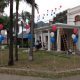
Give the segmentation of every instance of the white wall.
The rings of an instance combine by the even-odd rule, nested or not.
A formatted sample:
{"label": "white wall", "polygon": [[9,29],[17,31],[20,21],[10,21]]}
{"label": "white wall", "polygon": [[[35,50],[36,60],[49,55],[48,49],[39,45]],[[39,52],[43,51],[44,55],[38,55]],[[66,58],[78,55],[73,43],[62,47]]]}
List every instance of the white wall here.
{"label": "white wall", "polygon": [[75,21],[74,23],[75,20],[75,16],[77,15],[80,15],[80,6],[78,6],[67,10],[67,24],[75,25]]}

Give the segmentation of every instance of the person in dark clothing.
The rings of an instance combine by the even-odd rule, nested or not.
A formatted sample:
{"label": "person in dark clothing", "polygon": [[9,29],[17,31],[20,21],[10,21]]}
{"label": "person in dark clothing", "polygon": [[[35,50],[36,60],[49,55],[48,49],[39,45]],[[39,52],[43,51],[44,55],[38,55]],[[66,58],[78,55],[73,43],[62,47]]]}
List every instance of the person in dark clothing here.
{"label": "person in dark clothing", "polygon": [[39,41],[39,50],[42,46],[41,41]]}
{"label": "person in dark clothing", "polygon": [[37,40],[35,44],[36,49],[38,50],[39,48],[39,40]]}
{"label": "person in dark clothing", "polygon": [[37,40],[35,46],[37,50],[41,48],[42,46],[41,41]]}

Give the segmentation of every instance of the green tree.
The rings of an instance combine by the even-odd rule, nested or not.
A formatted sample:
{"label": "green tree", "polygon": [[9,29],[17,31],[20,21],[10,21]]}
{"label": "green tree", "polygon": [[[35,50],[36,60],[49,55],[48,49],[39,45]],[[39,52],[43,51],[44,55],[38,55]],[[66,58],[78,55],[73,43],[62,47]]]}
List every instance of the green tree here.
{"label": "green tree", "polygon": [[6,8],[8,4],[8,0],[0,0],[0,12],[3,13],[5,8],[5,6]]}
{"label": "green tree", "polygon": [[67,23],[67,10],[66,10],[62,12],[61,12],[56,15],[57,16],[53,18],[53,23],[58,23],[56,22],[61,23]]}

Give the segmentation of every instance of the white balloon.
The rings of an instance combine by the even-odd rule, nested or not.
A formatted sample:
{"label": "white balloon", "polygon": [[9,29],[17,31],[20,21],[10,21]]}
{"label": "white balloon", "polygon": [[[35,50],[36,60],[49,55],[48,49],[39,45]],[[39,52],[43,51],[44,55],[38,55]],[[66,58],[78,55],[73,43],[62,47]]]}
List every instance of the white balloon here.
{"label": "white balloon", "polygon": [[30,28],[29,28],[27,29],[26,30],[27,35],[30,31]]}
{"label": "white balloon", "polygon": [[75,34],[72,34],[72,39],[73,39],[77,36]]}
{"label": "white balloon", "polygon": [[21,21],[18,21],[18,24],[21,24]]}
{"label": "white balloon", "polygon": [[50,33],[51,37],[54,37],[54,32],[52,32]]}

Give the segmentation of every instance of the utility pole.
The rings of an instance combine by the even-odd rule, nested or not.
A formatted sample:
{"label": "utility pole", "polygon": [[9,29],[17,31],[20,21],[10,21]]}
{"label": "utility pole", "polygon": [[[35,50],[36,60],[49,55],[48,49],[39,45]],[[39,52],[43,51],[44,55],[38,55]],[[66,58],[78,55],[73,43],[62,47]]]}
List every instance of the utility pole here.
{"label": "utility pole", "polygon": [[32,61],[33,59],[33,45],[34,33],[34,12],[35,12],[34,8],[35,4],[35,0],[32,0],[32,10],[31,23],[31,33],[32,37],[30,41],[31,42],[30,47],[29,56],[29,60]]}

